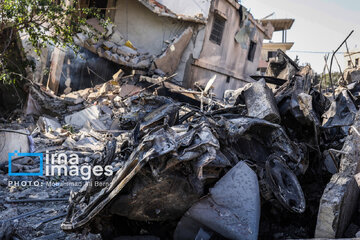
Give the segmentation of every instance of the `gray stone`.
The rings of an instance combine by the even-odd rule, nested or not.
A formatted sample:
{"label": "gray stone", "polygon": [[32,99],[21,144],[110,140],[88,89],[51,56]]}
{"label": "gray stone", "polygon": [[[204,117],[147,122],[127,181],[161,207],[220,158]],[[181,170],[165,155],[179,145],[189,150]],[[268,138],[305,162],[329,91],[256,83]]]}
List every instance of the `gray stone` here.
{"label": "gray stone", "polygon": [[41,131],[46,132],[53,132],[59,129],[61,129],[61,125],[60,124],[56,119],[52,119],[45,117],[40,117],[37,123]]}
{"label": "gray stone", "polygon": [[104,41],[103,44],[104,49],[107,50],[111,50],[115,45],[116,47],[115,43],[108,41]]}
{"label": "gray stone", "polygon": [[83,151],[99,151],[103,150],[103,145],[98,141],[95,138],[91,137],[85,137],[76,142],[75,148],[78,150]]}
{"label": "gray stone", "polygon": [[100,110],[98,106],[94,106],[87,108],[79,112],[66,116],[65,119],[66,124],[69,124],[77,128],[82,128],[86,122],[86,121],[90,120],[97,120],[100,116]]}
{"label": "gray stone", "polygon": [[117,52],[118,54],[126,56],[132,55],[136,55],[137,53],[138,52],[133,49],[126,46],[120,46],[119,48],[118,46]]}
{"label": "gray stone", "polygon": [[107,59],[111,61],[112,59],[112,55],[114,54],[110,53],[112,52],[108,50],[106,51],[105,51],[103,56]]}
{"label": "gray stone", "polygon": [[64,100],[67,102],[73,103],[74,104],[78,104],[83,102],[84,100],[78,93],[74,92],[67,94],[64,96]]}
{"label": "gray stone", "polygon": [[174,234],[174,239],[194,239],[200,228],[203,225],[229,239],[257,239],[258,235],[260,215],[260,195],[257,177],[253,170],[248,167],[245,162],[240,162],[235,166],[224,176],[217,182],[214,188],[210,189],[210,194],[192,206],[178,224]]}
{"label": "gray stone", "polygon": [[136,64],[136,67],[139,68],[148,68],[150,65],[151,64],[150,59],[144,59],[146,60],[142,60]]}
{"label": "gray stone", "polygon": [[353,214],[356,210],[359,196],[359,189],[355,177],[359,171],[360,147],[360,137],[357,132],[360,130],[360,113],[358,112],[356,116],[354,125],[351,128],[350,135],[347,137],[341,152],[346,152],[342,156],[340,163],[339,173],[334,174],[325,189],[321,199],[319,209],[315,234],[315,238],[335,238],[342,237],[350,222]]}
{"label": "gray stone", "polygon": [[97,51],[97,53],[100,57],[104,57],[105,50],[101,48],[98,48]]}
{"label": "gray stone", "polygon": [[111,36],[110,35],[109,41],[111,41],[117,44],[117,45],[121,45],[125,44],[126,41],[125,40],[121,33],[117,30],[115,30]]}
{"label": "gray stone", "polygon": [[103,105],[101,105],[101,107],[100,107],[102,112],[107,114],[112,115],[113,113],[112,109],[107,106]]}
{"label": "gray stone", "polygon": [[119,60],[119,56],[115,53],[113,53],[111,57],[111,61],[115,62],[116,64]]}

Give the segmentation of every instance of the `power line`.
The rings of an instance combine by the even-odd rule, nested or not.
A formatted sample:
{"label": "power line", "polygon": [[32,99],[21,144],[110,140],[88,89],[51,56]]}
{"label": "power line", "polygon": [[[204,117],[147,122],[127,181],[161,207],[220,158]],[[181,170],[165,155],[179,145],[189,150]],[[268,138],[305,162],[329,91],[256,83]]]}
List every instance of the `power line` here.
{"label": "power line", "polygon": [[[289,50],[291,51],[287,51],[285,52],[294,53],[302,53],[317,54],[331,54],[334,52],[326,52],[316,51],[312,51],[296,50],[291,50],[293,51]],[[338,52],[335,54],[344,54],[348,52],[346,52]]]}

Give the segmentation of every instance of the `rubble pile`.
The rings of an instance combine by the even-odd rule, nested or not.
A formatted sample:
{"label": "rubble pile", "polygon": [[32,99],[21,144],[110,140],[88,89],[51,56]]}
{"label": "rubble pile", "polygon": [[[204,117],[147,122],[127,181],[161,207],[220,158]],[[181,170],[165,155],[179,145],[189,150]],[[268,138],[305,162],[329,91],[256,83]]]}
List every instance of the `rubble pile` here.
{"label": "rubble pile", "polygon": [[156,57],[144,51],[139,50],[134,47],[130,41],[125,41],[121,33],[111,24],[108,25],[106,29],[102,26],[99,23],[96,19],[89,19],[87,23],[95,29],[90,30],[94,36],[88,36],[82,33],[78,33],[74,38],[75,43],[79,46],[83,47],[100,56],[120,65],[126,66],[137,69],[148,69],[155,58]]}
{"label": "rubble pile", "polygon": [[[89,233],[100,234],[105,239],[111,239],[121,236],[146,236],[151,239],[234,239],[305,238],[314,237],[320,199],[332,175],[341,171],[346,154],[358,148],[357,141],[352,146],[346,142],[348,133],[358,134],[358,82],[351,87],[340,87],[336,90],[335,99],[330,99],[313,87],[311,68],[292,68],[283,72],[288,80],[273,92],[262,79],[237,90],[227,91],[224,101],[213,99],[211,93],[211,83],[202,91],[187,90],[168,82],[168,78],[141,76],[122,76],[118,73],[112,80],[95,87],[81,90],[57,97],[37,84],[31,84],[24,115],[2,121],[0,128],[0,137],[8,139],[26,136],[17,144],[28,149],[32,153],[76,153],[79,157],[78,166],[93,169],[112,167],[113,173],[99,176],[91,174],[76,178],[81,184],[70,186],[37,188],[33,186],[6,186],[8,167],[2,160],[1,173],[4,177],[1,183],[2,193],[10,191],[9,197],[1,202],[1,220],[24,219],[20,216],[40,206],[43,212],[55,215],[54,220],[41,221],[38,213],[31,213],[20,227],[16,222],[7,227],[14,237],[29,233],[33,239],[63,239],[67,237],[59,227],[68,234],[67,239],[80,238]],[[13,160],[10,171],[30,173],[40,171],[35,166],[38,159],[20,156]],[[74,177],[53,175],[51,179],[59,185],[68,181],[74,181]],[[347,224],[360,231],[360,222],[349,217]],[[34,177],[23,176],[22,179],[44,180],[44,176]],[[294,64],[284,57],[282,68]],[[103,42],[109,51],[119,47]],[[342,228],[341,233],[335,230],[337,236],[341,237],[347,230]],[[356,164],[354,158],[346,162],[351,165]],[[275,64],[277,71],[276,78],[282,70]],[[348,174],[357,174],[355,169]],[[34,236],[29,231],[36,229]],[[91,235],[95,240],[100,235]]]}

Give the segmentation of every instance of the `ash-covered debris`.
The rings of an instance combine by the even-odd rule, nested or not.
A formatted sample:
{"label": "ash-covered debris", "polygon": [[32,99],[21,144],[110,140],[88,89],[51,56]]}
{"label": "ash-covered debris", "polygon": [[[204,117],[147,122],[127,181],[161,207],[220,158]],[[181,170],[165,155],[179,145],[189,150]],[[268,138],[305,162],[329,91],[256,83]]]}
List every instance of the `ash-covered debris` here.
{"label": "ash-covered debris", "polygon": [[[99,239],[125,239],[130,236],[148,239],[240,239],[307,238],[314,237],[317,218],[321,196],[332,175],[336,173],[355,183],[356,170],[343,172],[345,155],[351,151],[356,151],[357,144],[346,146],[347,133],[358,134],[359,130],[355,123],[358,112],[358,81],[349,87],[338,87],[334,99],[330,99],[313,87],[312,70],[308,67],[300,69],[283,54],[281,68],[273,77],[279,77],[282,73],[287,81],[273,92],[262,79],[235,91],[228,91],[224,100],[215,99],[211,93],[211,86],[216,79],[212,79],[202,91],[188,90],[167,81],[172,77],[122,76],[121,71],[114,75],[114,79],[98,86],[73,92],[58,97],[37,84],[30,84],[25,113],[1,121],[0,144],[1,156],[13,151],[35,153],[77,154],[78,159],[58,173],[40,176],[6,176],[9,171],[6,159],[1,159],[1,215],[3,234],[12,239]],[[40,171],[38,157],[16,156],[11,165],[11,173],[35,173]],[[39,182],[41,186],[8,184],[13,180]],[[346,223],[354,233],[359,219],[349,217]],[[350,214],[334,206],[335,215]],[[348,226],[339,226],[341,232],[334,230],[339,237]],[[54,162],[43,167],[52,169]],[[327,231],[326,227],[317,227],[323,232]],[[354,165],[353,159],[346,164]],[[72,171],[80,174],[71,175]]]}

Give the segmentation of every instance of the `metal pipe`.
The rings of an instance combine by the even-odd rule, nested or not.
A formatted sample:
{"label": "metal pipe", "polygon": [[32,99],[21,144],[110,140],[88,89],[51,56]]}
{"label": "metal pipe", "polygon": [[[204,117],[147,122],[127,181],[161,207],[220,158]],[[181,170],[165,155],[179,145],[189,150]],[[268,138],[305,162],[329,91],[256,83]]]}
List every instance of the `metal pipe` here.
{"label": "metal pipe", "polygon": [[340,45],[333,53],[331,58],[330,67],[329,75],[331,87],[332,87],[333,97],[335,100],[335,92],[332,80],[332,72],[331,74],[333,60],[334,58],[334,56],[337,52],[343,45],[344,44],[345,44],[348,38],[353,34],[354,30],[352,30],[348,36],[346,38]]}

